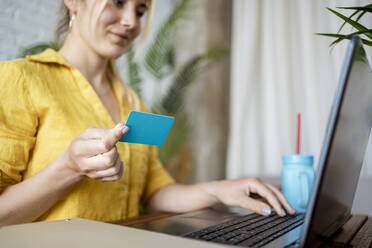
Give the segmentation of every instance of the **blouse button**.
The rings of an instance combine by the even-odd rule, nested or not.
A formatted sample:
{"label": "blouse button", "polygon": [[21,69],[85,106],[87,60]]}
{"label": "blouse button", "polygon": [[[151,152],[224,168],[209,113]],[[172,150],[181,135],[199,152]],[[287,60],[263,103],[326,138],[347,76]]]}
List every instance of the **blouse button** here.
{"label": "blouse button", "polygon": [[122,190],[127,190],[127,186],[125,185],[124,184],[122,188],[124,189]]}

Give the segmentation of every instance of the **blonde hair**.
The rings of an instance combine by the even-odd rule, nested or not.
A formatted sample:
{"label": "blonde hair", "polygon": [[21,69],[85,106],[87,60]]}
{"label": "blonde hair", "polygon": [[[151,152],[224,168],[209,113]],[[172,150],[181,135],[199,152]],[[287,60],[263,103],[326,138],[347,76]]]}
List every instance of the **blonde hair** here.
{"label": "blonde hair", "polygon": [[[116,68],[114,59],[110,59],[107,68],[107,76],[110,82],[114,83],[118,81],[118,85],[120,88],[123,97],[125,92],[127,93],[128,103],[136,110],[140,110],[141,102],[138,96],[133,89],[123,82],[118,73]],[[71,15],[69,10],[64,3],[64,1],[62,0],[59,14],[59,18],[57,26],[55,33],[55,40],[58,46],[61,46],[63,43],[69,30],[69,24],[71,19]],[[141,39],[135,51],[135,55],[137,55],[144,43],[149,32],[152,21],[154,10],[154,0],[147,0],[149,6],[145,23]],[[96,23],[107,4],[107,0],[103,0],[99,10],[97,18],[95,20]]]}

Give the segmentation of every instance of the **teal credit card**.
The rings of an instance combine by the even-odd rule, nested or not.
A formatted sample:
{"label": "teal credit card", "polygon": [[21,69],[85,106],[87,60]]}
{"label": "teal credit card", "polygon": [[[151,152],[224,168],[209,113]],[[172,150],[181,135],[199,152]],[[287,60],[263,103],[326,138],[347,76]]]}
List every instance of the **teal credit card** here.
{"label": "teal credit card", "polygon": [[174,121],[174,117],[159,115],[148,113],[134,111],[130,111],[129,115],[125,125],[129,127],[129,131],[127,135],[123,137],[120,141],[123,142],[151,145],[161,146],[165,141],[171,128]]}

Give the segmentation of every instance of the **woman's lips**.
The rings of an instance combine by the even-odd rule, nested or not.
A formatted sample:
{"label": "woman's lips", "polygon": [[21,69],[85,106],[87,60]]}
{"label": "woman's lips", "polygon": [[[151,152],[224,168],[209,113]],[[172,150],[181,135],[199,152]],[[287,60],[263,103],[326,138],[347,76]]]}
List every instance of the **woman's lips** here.
{"label": "woman's lips", "polygon": [[113,37],[115,41],[120,43],[127,42],[129,40],[129,36],[127,34],[123,34],[112,32],[110,32],[111,36]]}

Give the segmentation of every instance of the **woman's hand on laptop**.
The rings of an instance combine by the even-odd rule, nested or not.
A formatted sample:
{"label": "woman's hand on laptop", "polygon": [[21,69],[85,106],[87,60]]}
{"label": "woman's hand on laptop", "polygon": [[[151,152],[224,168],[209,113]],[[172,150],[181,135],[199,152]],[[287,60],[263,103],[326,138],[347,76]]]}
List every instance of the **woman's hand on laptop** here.
{"label": "woman's hand on laptop", "polygon": [[226,205],[239,207],[249,209],[257,213],[264,215],[271,215],[271,207],[267,203],[253,198],[251,194],[256,194],[260,196],[272,206],[276,213],[280,216],[285,216],[286,212],[294,215],[295,211],[289,204],[282,192],[274,186],[263,182],[257,178],[244,178],[240,179],[219,181],[215,182],[215,186],[213,192],[218,201]]}
{"label": "woman's hand on laptop", "polygon": [[[231,206],[249,209],[263,215],[270,215],[272,207],[278,215],[283,216],[287,213],[294,215],[295,211],[290,205],[282,193],[275,187],[256,178],[243,178],[241,179],[216,181],[189,185],[175,184],[171,184],[164,187],[157,191],[149,200],[146,207],[149,212],[187,212],[209,207],[220,203]],[[261,196],[263,200],[257,200],[252,194]]]}

